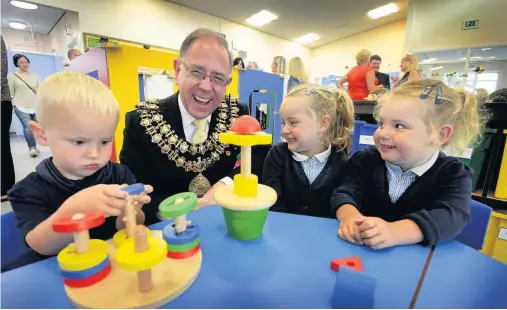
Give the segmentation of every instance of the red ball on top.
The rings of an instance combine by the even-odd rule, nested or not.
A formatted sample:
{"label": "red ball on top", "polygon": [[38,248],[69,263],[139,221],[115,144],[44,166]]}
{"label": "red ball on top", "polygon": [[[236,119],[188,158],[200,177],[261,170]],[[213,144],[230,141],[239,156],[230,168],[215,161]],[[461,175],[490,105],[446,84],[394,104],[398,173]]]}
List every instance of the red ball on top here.
{"label": "red ball on top", "polygon": [[260,124],[257,119],[249,115],[243,115],[235,119],[232,125],[231,130],[232,131],[239,134],[251,134],[256,133],[261,131],[261,127]]}

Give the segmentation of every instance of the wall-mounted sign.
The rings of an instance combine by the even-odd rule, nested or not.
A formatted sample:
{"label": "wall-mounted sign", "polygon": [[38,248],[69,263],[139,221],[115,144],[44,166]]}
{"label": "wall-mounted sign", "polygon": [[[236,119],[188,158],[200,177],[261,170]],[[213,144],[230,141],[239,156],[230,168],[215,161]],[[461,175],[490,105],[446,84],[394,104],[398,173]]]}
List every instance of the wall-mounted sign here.
{"label": "wall-mounted sign", "polygon": [[469,21],[464,21],[463,24],[463,30],[465,30],[479,28],[479,20],[471,20]]}

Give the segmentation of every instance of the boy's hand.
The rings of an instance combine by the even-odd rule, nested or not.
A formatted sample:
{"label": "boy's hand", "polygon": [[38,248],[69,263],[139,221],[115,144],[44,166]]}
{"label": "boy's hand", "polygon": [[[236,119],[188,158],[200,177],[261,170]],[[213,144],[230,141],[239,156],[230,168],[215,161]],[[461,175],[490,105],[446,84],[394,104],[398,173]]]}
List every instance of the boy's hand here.
{"label": "boy's hand", "polygon": [[340,221],[340,225],[338,230],[338,234],[340,238],[354,244],[363,244],[363,240],[360,229],[358,224],[355,223],[360,220],[365,218],[360,215],[356,215],[344,219]]}
{"label": "boy's hand", "polygon": [[397,243],[392,227],[392,223],[386,221],[380,218],[376,217],[364,217],[364,218],[356,220],[355,223],[359,228],[361,237],[364,243],[374,249],[380,249],[396,245]]}
{"label": "boy's hand", "polygon": [[65,208],[71,208],[72,212],[76,213],[90,211],[98,211],[104,213],[104,217],[114,216],[118,216],[125,207],[127,194],[126,192],[122,191],[120,185],[113,185],[99,184],[80,191],[68,199],[64,204]]}
{"label": "boy's hand", "polygon": [[[142,209],[143,205],[151,202],[151,198],[148,194],[153,193],[153,187],[150,185],[144,185],[144,192],[133,196],[136,215],[136,222],[139,224],[145,223],[144,222],[145,217]],[[125,227],[124,221],[125,213],[125,209],[123,209],[118,216],[116,222],[116,226],[119,231]],[[122,184],[121,188],[128,186],[127,184]]]}

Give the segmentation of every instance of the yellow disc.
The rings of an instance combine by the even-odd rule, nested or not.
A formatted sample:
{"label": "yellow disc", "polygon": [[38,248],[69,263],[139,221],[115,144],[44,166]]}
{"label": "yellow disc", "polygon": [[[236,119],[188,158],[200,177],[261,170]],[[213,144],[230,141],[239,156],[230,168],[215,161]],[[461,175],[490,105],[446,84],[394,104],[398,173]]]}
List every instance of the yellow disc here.
{"label": "yellow disc", "polygon": [[230,144],[240,146],[249,146],[267,144],[272,144],[272,135],[268,134],[264,132],[260,132],[252,134],[239,134],[229,131],[230,132],[220,133],[219,136],[219,141],[224,144]]}
{"label": "yellow disc", "polygon": [[134,239],[130,238],[115,252],[115,259],[119,267],[129,271],[136,272],[149,269],[155,266],[164,260],[167,254],[167,245],[164,240],[156,237],[148,237],[148,250],[144,252],[136,252],[135,250]]}
{"label": "yellow disc", "polygon": [[105,241],[96,239],[92,239],[90,242],[90,249],[88,252],[81,254],[77,253],[77,250],[72,246],[68,246],[59,252],[57,258],[60,268],[66,271],[81,271],[95,266],[102,262],[108,255],[108,246]]}
{"label": "yellow disc", "polygon": [[[128,238],[127,239],[126,229],[123,229],[114,234],[113,238],[113,242],[116,248],[118,248],[122,246]],[[147,228],[147,235],[149,236],[151,235],[151,231]]]}

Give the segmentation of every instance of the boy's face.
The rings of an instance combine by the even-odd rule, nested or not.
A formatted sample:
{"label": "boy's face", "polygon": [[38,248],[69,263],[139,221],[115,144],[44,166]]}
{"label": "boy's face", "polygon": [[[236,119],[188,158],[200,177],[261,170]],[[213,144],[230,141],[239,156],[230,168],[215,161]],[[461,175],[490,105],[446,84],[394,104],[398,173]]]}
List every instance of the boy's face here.
{"label": "boy's face", "polygon": [[107,164],[110,159],[112,150],[112,143],[118,122],[118,118],[114,116],[101,114],[90,108],[82,108],[77,111],[65,107],[63,108],[53,109],[50,119],[41,132],[45,137],[41,137],[36,133],[35,135],[39,143],[50,147],[53,155],[53,162],[62,175],[69,179],[76,180],[82,179],[93,174]]}
{"label": "boy's face", "polygon": [[405,171],[425,163],[436,151],[440,146],[437,139],[431,135],[427,126],[424,120],[426,110],[425,103],[419,102],[405,97],[396,96],[387,99],[380,112],[380,122],[379,127],[374,134],[374,139],[376,147],[384,160],[399,166]]}

